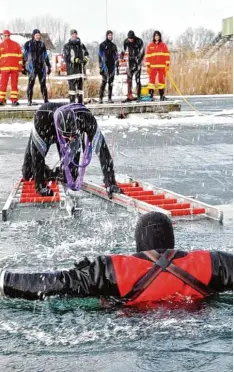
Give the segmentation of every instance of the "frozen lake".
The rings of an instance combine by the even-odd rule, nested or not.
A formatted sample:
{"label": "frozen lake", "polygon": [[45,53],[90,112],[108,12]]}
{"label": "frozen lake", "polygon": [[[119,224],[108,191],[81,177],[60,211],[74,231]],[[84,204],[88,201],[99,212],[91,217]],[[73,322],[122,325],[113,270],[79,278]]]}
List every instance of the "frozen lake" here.
{"label": "frozen lake", "polygon": [[[98,371],[109,372],[126,371],[130,372],[151,371],[210,372],[228,372],[232,370],[232,294],[222,294],[219,299],[203,302],[199,307],[175,308],[164,306],[143,313],[135,310],[102,309],[97,300],[60,299],[54,298],[42,303],[0,298],[0,371]],[[153,116],[132,116],[123,120],[112,118],[98,118],[98,122],[105,135],[109,147],[114,156],[115,169],[117,173],[126,174],[185,195],[193,195],[205,202],[216,205],[222,205],[224,212],[224,225],[208,220],[175,222],[176,248],[191,250],[199,249],[232,251],[232,200],[233,102],[231,96],[196,96],[188,100],[204,115],[200,116],[183,105],[181,113],[172,113],[163,119]],[[58,214],[51,216],[45,224],[34,221],[24,221],[0,224],[0,267],[24,270],[35,270],[71,267],[76,260],[86,255],[91,258],[100,253],[134,253],[134,229],[138,215],[85,194],[79,200],[84,209],[79,220],[59,218]],[[19,176],[32,122],[0,122],[0,207],[4,204],[14,182]],[[98,161],[95,156],[85,175],[100,181],[102,177]],[[56,156],[52,151],[49,161],[53,164],[56,160]]]}

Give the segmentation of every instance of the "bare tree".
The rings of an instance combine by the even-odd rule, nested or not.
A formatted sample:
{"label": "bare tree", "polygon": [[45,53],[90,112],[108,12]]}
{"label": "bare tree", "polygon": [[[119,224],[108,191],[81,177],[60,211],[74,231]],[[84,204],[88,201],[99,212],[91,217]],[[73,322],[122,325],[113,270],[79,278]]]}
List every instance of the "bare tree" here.
{"label": "bare tree", "polygon": [[10,21],[7,26],[10,30],[11,32],[16,33],[21,33],[28,32],[28,22],[26,21],[22,18],[15,18]]}
{"label": "bare tree", "polygon": [[176,42],[176,45],[180,48],[186,49],[186,50],[191,52],[195,52],[202,48],[203,48],[211,43],[215,36],[215,34],[212,30],[201,27],[193,29],[194,28],[189,27],[178,38]]}
{"label": "bare tree", "polygon": [[152,40],[153,38],[153,34],[155,30],[156,29],[150,28],[145,30],[144,30],[141,35],[141,37],[145,45],[149,44]]}
{"label": "bare tree", "polygon": [[127,34],[123,32],[113,31],[113,41],[116,45],[119,52],[121,52],[123,49],[123,45],[125,38],[126,40]]}
{"label": "bare tree", "polygon": [[66,43],[69,36],[69,31],[70,27],[68,23],[59,18],[55,18],[49,15],[47,15],[43,17],[36,17],[30,20],[29,25],[31,29],[35,29],[36,28],[40,29],[41,32],[48,33],[50,36],[52,41],[56,48],[56,51],[61,52],[64,45]]}

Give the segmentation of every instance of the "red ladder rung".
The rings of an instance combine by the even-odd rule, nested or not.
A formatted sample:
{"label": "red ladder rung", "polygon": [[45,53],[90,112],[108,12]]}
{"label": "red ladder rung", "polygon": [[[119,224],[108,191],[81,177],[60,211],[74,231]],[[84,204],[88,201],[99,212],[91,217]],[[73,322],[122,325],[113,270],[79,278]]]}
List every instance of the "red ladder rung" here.
{"label": "red ladder rung", "polygon": [[189,209],[175,210],[171,210],[171,215],[174,216],[187,215],[204,214],[206,212],[205,208],[191,208]]}

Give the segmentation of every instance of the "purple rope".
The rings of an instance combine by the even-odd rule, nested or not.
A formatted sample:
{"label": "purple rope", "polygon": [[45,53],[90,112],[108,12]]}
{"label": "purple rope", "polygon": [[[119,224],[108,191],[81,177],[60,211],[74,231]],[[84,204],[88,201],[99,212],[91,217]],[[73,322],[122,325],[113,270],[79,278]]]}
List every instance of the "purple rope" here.
{"label": "purple rope", "polygon": [[[64,139],[61,135],[58,126],[58,120],[59,114],[61,114],[68,109],[72,111],[74,109],[80,108],[84,108],[88,111],[83,105],[75,104],[69,104],[60,107],[55,111],[54,116],[54,122],[57,136],[60,147],[60,153],[62,160],[66,177],[67,186],[74,191],[79,191],[83,184],[85,174],[86,166],[90,163],[92,155],[92,145],[89,141],[87,136],[84,152],[81,163],[81,165],[74,163],[72,153],[70,150],[70,145]],[[74,165],[81,169],[81,170],[76,180],[74,180],[69,167],[70,163]]]}

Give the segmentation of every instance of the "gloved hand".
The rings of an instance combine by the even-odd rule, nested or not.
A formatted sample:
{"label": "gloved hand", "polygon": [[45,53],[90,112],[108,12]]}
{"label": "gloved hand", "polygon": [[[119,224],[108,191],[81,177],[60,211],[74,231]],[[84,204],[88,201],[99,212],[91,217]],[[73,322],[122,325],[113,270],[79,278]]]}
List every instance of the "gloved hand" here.
{"label": "gloved hand", "polygon": [[117,186],[116,184],[114,184],[107,186],[106,189],[109,199],[112,199],[112,194],[114,193],[123,194],[123,193],[122,189]]}
{"label": "gloved hand", "polygon": [[26,76],[27,76],[27,70],[25,66],[23,66],[22,69],[22,74]]}
{"label": "gloved hand", "polygon": [[88,62],[88,57],[86,57],[88,56],[84,57],[84,58],[83,62],[85,66]]}
{"label": "gloved hand", "polygon": [[41,188],[37,190],[40,195],[44,197],[48,196],[50,197],[54,196],[54,194],[53,190],[52,190],[48,187],[43,187],[45,188]]}
{"label": "gloved hand", "polygon": [[165,69],[166,73],[169,71],[169,65],[166,65]]}
{"label": "gloved hand", "polygon": [[80,59],[77,57],[78,58],[74,58],[74,63],[79,63]]}
{"label": "gloved hand", "polygon": [[47,75],[50,75],[51,73],[51,67],[48,67],[47,70]]}
{"label": "gloved hand", "polygon": [[149,76],[151,72],[151,68],[149,67],[147,67],[147,73]]}

